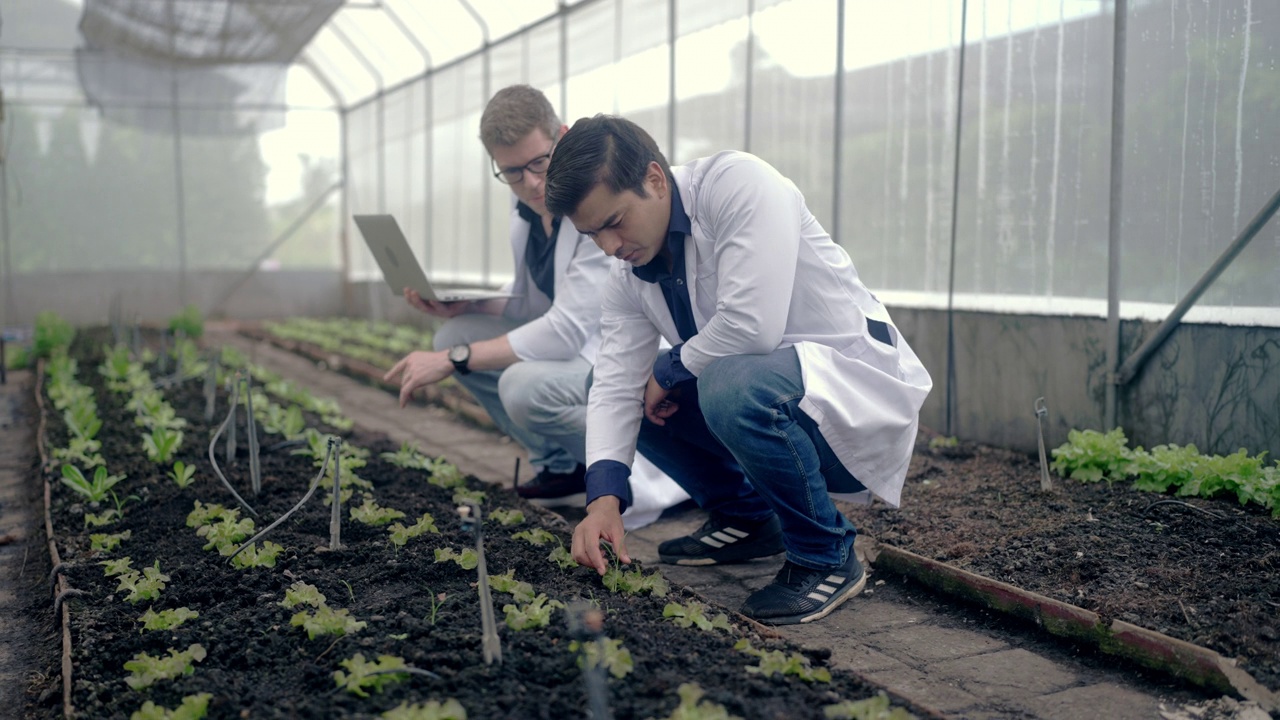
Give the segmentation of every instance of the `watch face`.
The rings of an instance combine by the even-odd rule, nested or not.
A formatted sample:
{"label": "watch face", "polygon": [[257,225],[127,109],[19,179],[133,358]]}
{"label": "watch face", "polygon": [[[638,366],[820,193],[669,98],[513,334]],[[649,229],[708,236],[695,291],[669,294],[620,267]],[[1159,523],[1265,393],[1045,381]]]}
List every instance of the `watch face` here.
{"label": "watch face", "polygon": [[451,347],[448,354],[449,359],[454,362],[464,362],[469,359],[470,349],[468,345],[459,345]]}

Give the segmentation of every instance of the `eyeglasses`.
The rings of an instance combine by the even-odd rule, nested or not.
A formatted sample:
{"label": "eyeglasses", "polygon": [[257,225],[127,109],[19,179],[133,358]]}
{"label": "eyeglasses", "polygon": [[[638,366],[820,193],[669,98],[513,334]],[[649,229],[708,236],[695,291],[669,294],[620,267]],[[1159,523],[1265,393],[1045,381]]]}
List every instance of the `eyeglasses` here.
{"label": "eyeglasses", "polygon": [[526,171],[541,176],[548,170],[554,142],[552,148],[546,153],[535,158],[523,166],[499,169],[491,157],[491,163],[494,168],[494,177],[504,184],[514,185],[522,181]]}

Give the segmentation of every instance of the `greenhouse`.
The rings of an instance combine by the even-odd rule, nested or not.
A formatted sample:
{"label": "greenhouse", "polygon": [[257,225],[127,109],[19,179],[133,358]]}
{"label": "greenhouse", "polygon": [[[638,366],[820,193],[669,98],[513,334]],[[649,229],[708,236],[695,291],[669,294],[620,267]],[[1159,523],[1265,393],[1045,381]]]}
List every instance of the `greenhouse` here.
{"label": "greenhouse", "polygon": [[1280,717],[1280,160],[1280,4],[1245,0],[0,0],[0,698],[14,718],[218,718],[1259,718]]}

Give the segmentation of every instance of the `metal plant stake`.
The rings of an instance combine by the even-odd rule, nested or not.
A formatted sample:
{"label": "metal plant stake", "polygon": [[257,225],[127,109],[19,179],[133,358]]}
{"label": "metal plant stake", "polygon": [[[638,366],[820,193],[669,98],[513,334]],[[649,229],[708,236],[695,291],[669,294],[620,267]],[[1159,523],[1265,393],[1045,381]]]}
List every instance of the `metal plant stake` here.
{"label": "metal plant stake", "polygon": [[327,470],[330,459],[335,459],[337,455],[336,447],[339,440],[332,436],[328,440],[327,451],[318,474],[310,484],[308,490],[302,499],[291,509],[282,515],[257,534],[245,542],[233,553],[227,559],[228,563],[241,552],[276,528],[307,503],[320,485]]}
{"label": "metal plant stake", "polygon": [[158,373],[162,375],[167,374],[168,370],[169,341],[170,335],[169,331],[162,331],[161,336],[160,351],[158,357]]}
{"label": "metal plant stake", "polygon": [[1044,436],[1043,419],[1047,414],[1047,409],[1044,398],[1040,397],[1036,399],[1034,406],[1038,429],[1038,445],[1041,470],[1041,489],[1046,492],[1054,489],[1049,473]]}
{"label": "metal plant stake", "polygon": [[204,384],[205,409],[204,416],[206,422],[211,422],[215,412],[217,383],[216,381],[218,366],[218,361],[216,353],[212,352],[209,355],[208,370],[205,377]]}
{"label": "metal plant stake", "polygon": [[253,410],[252,389],[252,376],[247,374],[244,378],[247,409],[246,414],[246,421],[250,462],[250,476],[253,493],[257,496],[261,491],[261,473],[256,422]]}
{"label": "metal plant stake", "polygon": [[334,452],[333,493],[331,507],[330,540],[329,549],[335,551],[341,548],[340,538],[341,532],[341,471],[340,456],[341,439],[330,437],[330,443],[334,444]]}
{"label": "metal plant stake", "polygon": [[234,465],[237,447],[237,427],[236,418],[239,402],[240,373],[238,371],[230,380],[232,386],[228,389],[231,397],[228,419],[226,449],[226,462],[228,466]]}
{"label": "metal plant stake", "polygon": [[486,664],[502,663],[501,645],[497,632],[495,614],[489,584],[483,541],[483,521],[479,504],[468,501],[458,508],[462,529],[474,532],[477,558],[478,589],[481,609],[482,631],[482,650]]}
{"label": "metal plant stake", "polygon": [[[590,717],[596,720],[613,720],[608,704],[607,685],[605,670],[606,645],[603,631],[604,615],[599,608],[586,603],[573,603],[567,612],[570,635],[582,644],[584,653],[583,676],[587,692]],[[595,646],[596,662],[591,662],[586,651],[588,643]]]}
{"label": "metal plant stake", "polygon": [[259,515],[235,490],[222,472],[216,460],[216,449],[219,438],[230,426],[231,431],[227,443],[227,454],[229,459],[234,457],[235,450],[233,437],[235,425],[234,420],[236,412],[239,384],[233,381],[231,391],[233,396],[227,416],[212,437],[208,449],[208,456],[215,473],[228,490],[242,506],[255,516]]}

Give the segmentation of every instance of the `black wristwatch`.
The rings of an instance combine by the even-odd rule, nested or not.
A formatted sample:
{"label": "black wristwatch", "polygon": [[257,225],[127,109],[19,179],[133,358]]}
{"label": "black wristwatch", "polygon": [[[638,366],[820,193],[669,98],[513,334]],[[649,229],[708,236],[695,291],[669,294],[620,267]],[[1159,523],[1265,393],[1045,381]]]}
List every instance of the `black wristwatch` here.
{"label": "black wristwatch", "polygon": [[471,372],[468,366],[471,354],[471,350],[469,344],[459,344],[450,348],[447,356],[453,365],[457,373],[461,375],[465,375]]}

